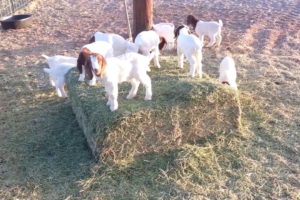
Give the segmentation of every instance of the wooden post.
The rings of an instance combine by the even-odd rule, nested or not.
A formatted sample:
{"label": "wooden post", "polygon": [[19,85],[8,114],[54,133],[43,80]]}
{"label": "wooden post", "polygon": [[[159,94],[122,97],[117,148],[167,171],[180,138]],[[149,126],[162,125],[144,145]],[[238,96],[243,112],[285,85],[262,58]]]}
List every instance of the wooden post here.
{"label": "wooden post", "polygon": [[138,33],[145,30],[149,30],[152,28],[153,24],[153,0],[133,0],[133,30],[134,34],[133,37],[135,38]]}

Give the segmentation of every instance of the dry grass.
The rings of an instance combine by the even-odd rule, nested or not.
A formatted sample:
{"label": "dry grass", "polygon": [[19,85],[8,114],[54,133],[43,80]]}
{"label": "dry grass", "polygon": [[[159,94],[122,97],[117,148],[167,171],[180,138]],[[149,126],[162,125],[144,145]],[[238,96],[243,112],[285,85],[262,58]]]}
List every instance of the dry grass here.
{"label": "dry grass", "polygon": [[238,94],[223,86],[215,81],[208,79],[192,79],[179,73],[173,65],[175,60],[170,58],[162,64],[164,69],[160,70],[153,68],[150,74],[152,78],[152,84],[154,96],[152,101],[143,101],[144,92],[141,86],[139,95],[132,101],[125,100],[126,93],[129,91],[129,86],[125,84],[121,85],[119,93],[119,99],[120,109],[116,113],[111,113],[106,105],[105,91],[103,87],[92,88],[77,81],[78,77],[78,73],[75,69],[70,73],[67,83],[68,83],[71,101],[78,120],[81,125],[94,153],[97,159],[101,153],[101,161],[112,160],[115,162],[128,162],[138,155],[153,152],[163,152],[171,150],[186,143],[196,143],[200,138],[219,133],[229,133],[234,132],[240,128],[240,121],[241,111],[239,103]]}

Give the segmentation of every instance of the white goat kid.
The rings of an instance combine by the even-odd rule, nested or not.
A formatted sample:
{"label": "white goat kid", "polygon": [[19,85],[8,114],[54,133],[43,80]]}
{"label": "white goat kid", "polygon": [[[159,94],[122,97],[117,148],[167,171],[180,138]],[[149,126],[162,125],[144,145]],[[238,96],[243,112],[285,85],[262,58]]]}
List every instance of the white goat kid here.
{"label": "white goat kid", "polygon": [[[57,66],[58,65],[62,63],[69,63],[74,65],[75,66],[76,66],[77,58],[73,57],[65,56],[61,55],[57,55],[49,57],[49,56],[43,54],[42,57],[46,59],[47,61],[47,65],[48,63],[49,68],[56,68]],[[55,83],[52,79],[50,75],[49,78],[49,79],[52,86],[55,87]],[[47,71],[50,71],[46,68],[45,67],[46,71],[44,69],[45,73]]]}
{"label": "white goat kid", "polygon": [[221,61],[219,69],[219,80],[222,84],[226,84],[230,86],[232,88],[236,90],[237,90],[237,84],[236,82],[237,74],[234,59],[228,56],[227,56]]}
{"label": "white goat kid", "polygon": [[201,79],[202,77],[202,53],[203,41],[202,41],[194,35],[190,34],[189,33],[189,28],[184,25],[180,25],[175,31],[175,36],[177,39],[177,48],[178,64],[179,68],[183,68],[184,56],[186,57],[189,62],[190,66],[189,74],[191,77],[195,77],[195,75],[199,75]]}
{"label": "white goat kid", "polygon": [[138,52],[142,54],[142,55],[149,56],[152,51],[154,52],[154,62],[157,67],[160,68],[161,66],[159,62],[159,50],[163,48],[166,43],[166,41],[164,38],[160,38],[158,34],[154,31],[152,30],[148,30],[150,31],[143,31],[138,34],[135,39],[134,42],[138,50]]}
{"label": "white goat kid", "polygon": [[[210,39],[210,41],[207,47],[211,47],[212,46],[216,43],[219,47],[220,46],[222,39],[221,30],[223,26],[223,24],[222,20],[217,21],[219,22],[211,21],[207,22],[199,20],[197,20],[194,16],[190,15],[188,15],[187,18],[187,25],[192,25],[196,33],[199,37],[200,39],[205,36],[208,36]],[[218,42],[217,40],[218,37]]]}
{"label": "white goat kid", "polygon": [[140,83],[142,83],[146,89],[145,100],[151,100],[152,96],[152,91],[151,80],[147,73],[149,69],[150,58],[133,52],[131,53],[127,53],[118,57],[109,58],[104,60],[104,62],[99,62],[99,59],[92,59],[92,65],[96,75],[99,77],[104,85],[108,98],[107,106],[110,106],[110,110],[114,111],[118,109],[118,84],[124,82],[130,82],[132,86],[131,90],[127,96],[127,99],[131,99],[135,97],[137,93],[138,89]]}
{"label": "white goat kid", "polygon": [[[88,74],[91,79],[88,84],[92,86],[96,84],[96,76],[93,70],[92,69],[91,62],[91,58],[95,59],[96,55],[100,55],[105,58],[108,58],[113,56],[113,51],[112,46],[110,43],[102,41],[97,41],[90,44],[88,44],[82,47],[81,51],[77,60],[77,67],[80,73],[80,75],[78,81],[84,81],[86,73]],[[102,58],[98,56],[99,59],[103,59]]]}
{"label": "white goat kid", "polygon": [[167,45],[166,45],[168,49],[171,49],[175,47],[175,34],[174,36],[175,27],[173,23],[158,23],[153,25],[153,30],[158,34],[160,38],[164,38],[166,41]]}
{"label": "white goat kid", "polygon": [[56,88],[57,95],[60,97],[67,97],[67,94],[64,88],[65,84],[65,76],[68,72],[68,71],[76,66],[76,64],[77,58],[73,57],[64,56],[58,55],[50,57],[45,55],[41,55],[48,60],[47,61],[49,68],[44,68],[43,70],[49,75],[49,79],[52,86]]}
{"label": "white goat kid", "polygon": [[92,37],[89,42],[92,43],[92,42],[101,41],[107,42],[112,45],[113,51],[113,56],[115,57],[123,54],[127,52],[137,51],[138,50],[132,49],[133,43],[126,40],[120,35],[112,33],[108,33],[96,32]]}

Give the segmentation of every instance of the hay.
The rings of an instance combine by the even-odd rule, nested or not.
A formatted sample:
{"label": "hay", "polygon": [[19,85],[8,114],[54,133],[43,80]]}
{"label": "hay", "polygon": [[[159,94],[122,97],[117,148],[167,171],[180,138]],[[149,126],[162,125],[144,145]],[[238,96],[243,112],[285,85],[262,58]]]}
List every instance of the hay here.
{"label": "hay", "polygon": [[133,100],[126,100],[125,98],[130,86],[127,84],[120,85],[119,92],[119,110],[112,113],[106,105],[106,101],[104,88],[100,86],[95,87],[91,87],[84,83],[77,82],[78,72],[74,69],[68,74],[67,83],[69,90],[69,94],[75,114],[80,125],[83,130],[94,156],[102,162],[107,162],[122,165],[127,165],[132,162],[136,157],[150,153],[164,153],[176,149],[185,144],[195,144],[205,137],[222,133],[227,134],[238,131],[240,124],[241,111],[237,93],[226,88],[218,83],[214,80],[208,78],[202,79],[194,79],[188,78],[176,68],[170,67],[172,64],[172,60],[167,60],[163,65],[162,70],[152,69],[150,75],[152,79],[153,91],[154,96],[152,101],[143,101],[144,89],[140,88],[137,98]]}

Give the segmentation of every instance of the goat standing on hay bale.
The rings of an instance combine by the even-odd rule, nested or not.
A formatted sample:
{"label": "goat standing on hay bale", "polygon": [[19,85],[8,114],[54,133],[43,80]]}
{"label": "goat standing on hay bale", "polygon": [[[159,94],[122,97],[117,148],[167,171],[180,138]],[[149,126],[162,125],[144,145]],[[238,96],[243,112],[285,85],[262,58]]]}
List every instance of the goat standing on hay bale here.
{"label": "goat standing on hay bale", "polygon": [[189,28],[184,25],[180,25],[175,31],[175,36],[177,39],[177,50],[178,62],[179,68],[183,68],[184,56],[188,59],[190,66],[190,68],[189,75],[193,77],[197,74],[202,78],[202,53],[203,41],[202,41],[194,35],[190,34],[189,33]]}
{"label": "goat standing on hay bale", "polygon": [[159,36],[155,31],[151,30],[147,31],[143,31],[138,34],[135,39],[134,42],[138,51],[141,54],[149,57],[152,51],[154,52],[154,61],[155,65],[159,68],[161,67],[159,61],[159,50],[162,50],[166,44],[167,43],[165,38]]}
{"label": "goat standing on hay bale", "polygon": [[91,59],[99,59],[99,62],[103,60],[105,58],[112,57],[113,55],[113,51],[112,46],[110,43],[102,41],[99,41],[83,46],[77,60],[77,69],[79,70],[80,74],[78,81],[84,82],[86,73],[90,78],[89,85],[94,86],[92,85],[96,85],[96,75],[94,71],[92,69],[90,63],[91,63]]}
{"label": "goat standing on hay bale", "polygon": [[105,59],[102,55],[92,52],[85,48],[83,50],[85,54],[91,56],[91,67],[95,75],[100,78],[105,88],[107,94],[108,100],[107,105],[110,106],[110,110],[114,111],[118,109],[118,84],[124,82],[130,82],[132,86],[131,90],[127,96],[127,99],[131,99],[135,97],[137,93],[138,89],[140,83],[142,83],[146,89],[145,100],[152,100],[152,91],[151,80],[146,71],[150,71],[149,66],[150,61],[153,57],[154,53],[149,57],[144,56],[137,53],[127,53],[122,55],[118,57],[114,57]]}
{"label": "goat standing on hay bale", "polygon": [[[207,22],[196,19],[193,15],[188,15],[187,18],[187,25],[191,25],[201,40],[203,38],[201,37],[208,36],[210,39],[210,41],[207,47],[211,47],[212,46],[217,42],[217,45],[220,46],[222,40],[221,31],[223,24],[222,20],[217,21],[219,22],[211,21]],[[217,40],[218,37],[218,42]]]}
{"label": "goat standing on hay bale", "polygon": [[237,74],[234,60],[233,59],[233,58],[227,56],[221,61],[219,69],[219,80],[222,84],[226,84],[230,86],[232,88],[236,90],[237,90],[237,85],[236,80]]}

